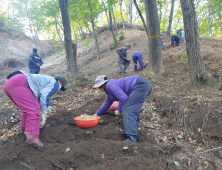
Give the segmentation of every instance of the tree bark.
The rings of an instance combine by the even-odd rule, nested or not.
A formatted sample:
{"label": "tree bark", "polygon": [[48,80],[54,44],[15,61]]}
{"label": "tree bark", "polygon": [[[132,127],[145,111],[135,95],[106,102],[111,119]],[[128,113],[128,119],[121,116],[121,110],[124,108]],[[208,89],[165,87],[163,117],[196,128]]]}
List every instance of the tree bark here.
{"label": "tree bark", "polygon": [[167,35],[170,35],[171,33],[171,29],[173,17],[174,8],[174,4],[175,0],[172,0],[171,5],[171,10],[170,14],[169,23],[167,30]]}
{"label": "tree bark", "polygon": [[138,4],[137,4],[136,0],[133,0],[138,13],[143,23],[143,25],[146,31],[147,37],[148,35],[147,25],[146,24],[143,16],[140,9],[139,8]]}
{"label": "tree bark", "polygon": [[207,38],[210,38],[210,27],[211,13],[211,1],[207,1],[209,2],[208,15],[208,25]]}
{"label": "tree bark", "polygon": [[114,22],[115,27],[116,31],[116,36],[118,36],[118,29],[117,24],[115,18],[114,10],[113,9],[113,5],[112,7],[112,11]]}
{"label": "tree bark", "polygon": [[109,14],[110,24],[110,30],[111,30],[114,41],[114,42],[117,47],[117,40],[115,35],[114,32],[112,24],[112,21],[111,10],[109,10]]}
{"label": "tree bark", "polygon": [[194,3],[194,0],[180,0],[183,16],[185,34],[186,40],[187,54],[189,71],[190,79],[191,84],[196,88],[201,89],[199,88],[208,87],[212,87],[220,88],[217,86],[220,86],[219,80],[217,81],[210,76],[212,75],[208,73],[205,69],[202,56],[200,54],[199,33],[199,32],[196,15]]}
{"label": "tree bark", "polygon": [[68,0],[59,0],[60,10],[61,10],[62,20],[64,31],[64,36],[65,48],[66,54],[67,66],[67,70],[68,74],[71,78],[72,80],[76,80],[78,73],[78,71],[77,56],[76,56],[72,47],[73,43],[71,37],[71,30],[69,17],[68,8]]}
{"label": "tree bark", "polygon": [[56,31],[60,39],[60,41],[64,48],[64,43],[58,30],[57,24],[57,20],[55,14],[54,16],[55,21],[56,25],[55,23],[56,29]]}
{"label": "tree bark", "polygon": [[164,72],[161,49],[160,32],[160,27],[157,9],[156,0],[144,0],[145,4],[146,15],[148,31],[149,47],[148,67],[147,68],[155,74],[157,74],[163,72]]}
{"label": "tree bark", "polygon": [[90,11],[91,21],[93,32],[93,33],[96,43],[97,50],[98,54],[96,55],[100,56],[100,52],[99,45],[96,33],[95,28],[94,19],[92,13],[91,4],[89,1],[88,4]]}
{"label": "tree bark", "polygon": [[121,17],[124,30],[125,28],[125,26],[122,13],[122,1],[124,0],[121,0],[120,5],[120,9]]}
{"label": "tree bark", "polygon": [[159,20],[161,23],[162,15],[162,3],[158,0],[158,4],[160,5],[159,12]]}
{"label": "tree bark", "polygon": [[[105,10],[105,14],[107,19],[108,25],[110,25],[109,20],[108,13],[107,15],[107,10]],[[102,2],[105,9],[106,7],[104,1],[102,0]]]}
{"label": "tree bark", "polygon": [[130,0],[130,22],[132,25],[132,0]]}

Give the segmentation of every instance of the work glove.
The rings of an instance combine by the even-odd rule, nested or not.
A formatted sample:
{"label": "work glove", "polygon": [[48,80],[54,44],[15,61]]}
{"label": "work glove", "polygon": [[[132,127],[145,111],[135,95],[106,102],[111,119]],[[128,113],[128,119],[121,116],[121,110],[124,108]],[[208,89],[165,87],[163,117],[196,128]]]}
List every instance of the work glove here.
{"label": "work glove", "polygon": [[47,114],[46,113],[42,113],[41,118],[41,122],[40,126],[42,129],[45,124],[47,118]]}
{"label": "work glove", "polygon": [[119,112],[117,109],[115,112],[116,117],[117,116],[121,116],[122,114],[122,112]]}
{"label": "work glove", "polygon": [[98,116],[96,112],[93,116]]}

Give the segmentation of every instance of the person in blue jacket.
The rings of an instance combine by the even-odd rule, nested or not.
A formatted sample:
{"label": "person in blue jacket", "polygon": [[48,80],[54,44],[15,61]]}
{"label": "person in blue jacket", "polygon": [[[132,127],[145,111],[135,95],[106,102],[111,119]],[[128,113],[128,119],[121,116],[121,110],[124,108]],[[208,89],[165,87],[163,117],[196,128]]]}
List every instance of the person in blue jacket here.
{"label": "person in blue jacket", "polygon": [[[171,38],[171,48],[175,47],[174,46],[174,45],[176,46],[180,46],[180,40],[178,36],[177,35],[173,35]],[[176,41],[176,45],[175,45],[175,41]]]}
{"label": "person in blue jacket", "polygon": [[124,73],[126,73],[126,69],[127,69],[130,63],[130,60],[127,59],[127,50],[130,49],[131,45],[130,44],[126,44],[126,46],[118,49],[115,51],[118,53],[118,57],[116,61],[118,62],[119,68],[119,74]]}
{"label": "person in blue jacket", "polygon": [[107,97],[104,103],[94,115],[99,116],[105,113],[110,107],[113,103],[115,101],[119,101],[118,110],[115,114],[118,115],[122,114],[124,122],[124,130],[127,136],[127,140],[125,141],[131,141],[135,143],[137,143],[138,130],[138,127],[140,123],[140,109],[145,101],[147,97],[151,93],[152,89],[152,84],[146,79],[138,75],[130,76],[125,78],[117,79],[119,80],[110,79],[104,75],[100,76],[98,76],[95,81],[95,86],[94,84],[93,88],[99,88],[99,89],[107,94]]}
{"label": "person in blue jacket", "polygon": [[28,66],[29,64],[30,73],[33,74],[39,74],[40,70],[40,66],[44,65],[43,64],[43,62],[41,58],[37,53],[37,49],[35,48],[33,48],[33,53],[30,54],[29,58],[29,62]]}

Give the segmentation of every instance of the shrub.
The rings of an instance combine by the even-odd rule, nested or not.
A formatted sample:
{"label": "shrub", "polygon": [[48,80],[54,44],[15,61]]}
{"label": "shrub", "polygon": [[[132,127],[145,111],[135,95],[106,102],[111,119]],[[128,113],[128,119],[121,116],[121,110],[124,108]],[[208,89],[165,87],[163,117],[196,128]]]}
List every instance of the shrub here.
{"label": "shrub", "polygon": [[91,39],[88,37],[87,37],[84,42],[83,45],[87,47],[89,46]]}
{"label": "shrub", "polygon": [[118,39],[119,37],[119,40],[123,40],[125,36],[126,35],[119,35]]}
{"label": "shrub", "polygon": [[114,44],[110,46],[109,49],[112,50],[117,46]]}

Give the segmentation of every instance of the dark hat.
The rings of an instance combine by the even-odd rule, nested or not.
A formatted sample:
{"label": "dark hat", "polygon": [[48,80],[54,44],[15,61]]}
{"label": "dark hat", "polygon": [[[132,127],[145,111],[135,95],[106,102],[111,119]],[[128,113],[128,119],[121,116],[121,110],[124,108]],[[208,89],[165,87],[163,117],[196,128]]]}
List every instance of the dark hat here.
{"label": "dark hat", "polygon": [[56,75],[53,77],[57,80],[59,80],[62,85],[61,90],[61,91],[65,91],[66,90],[65,87],[66,83],[67,85],[67,81],[65,77],[61,75]]}

